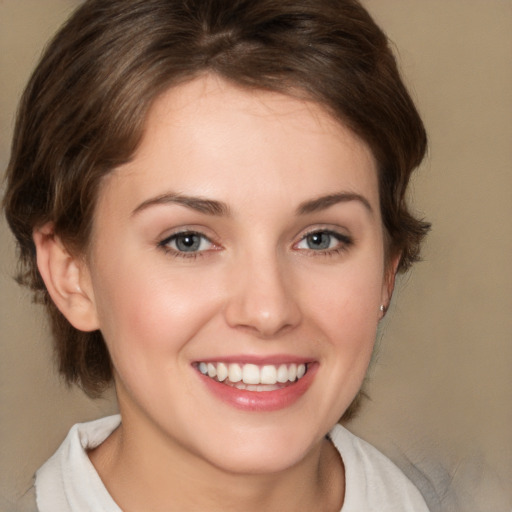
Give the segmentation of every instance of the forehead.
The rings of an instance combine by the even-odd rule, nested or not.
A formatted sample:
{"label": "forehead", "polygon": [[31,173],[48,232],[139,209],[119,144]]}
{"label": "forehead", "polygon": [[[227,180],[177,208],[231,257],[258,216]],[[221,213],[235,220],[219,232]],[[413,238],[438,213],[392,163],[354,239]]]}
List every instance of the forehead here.
{"label": "forehead", "polygon": [[340,189],[347,192],[366,194],[370,202],[378,204],[376,165],[371,151],[367,145],[345,126],[336,121],[319,104],[272,92],[242,89],[213,76],[205,76],[193,81],[168,90],[157,99],[148,113],[142,140],[132,160],[109,175],[102,188],[100,196],[109,195],[113,187],[126,203],[133,204],[163,192],[166,187],[175,193],[199,195],[233,201],[239,198],[261,197],[265,193],[270,201],[273,193],[281,194],[281,200],[294,196],[297,203],[316,195],[324,195]]}

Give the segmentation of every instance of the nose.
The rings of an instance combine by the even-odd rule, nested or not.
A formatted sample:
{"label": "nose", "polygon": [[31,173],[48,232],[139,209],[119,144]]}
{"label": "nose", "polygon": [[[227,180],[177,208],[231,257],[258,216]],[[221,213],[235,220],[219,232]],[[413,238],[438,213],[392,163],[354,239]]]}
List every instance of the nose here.
{"label": "nose", "polygon": [[297,291],[290,271],[286,271],[286,265],[280,264],[276,256],[264,258],[245,258],[244,262],[230,272],[228,286],[230,292],[228,302],[225,309],[225,315],[227,323],[231,327],[248,331],[261,338],[269,339],[278,336],[295,328],[301,321],[301,312],[298,302]]}

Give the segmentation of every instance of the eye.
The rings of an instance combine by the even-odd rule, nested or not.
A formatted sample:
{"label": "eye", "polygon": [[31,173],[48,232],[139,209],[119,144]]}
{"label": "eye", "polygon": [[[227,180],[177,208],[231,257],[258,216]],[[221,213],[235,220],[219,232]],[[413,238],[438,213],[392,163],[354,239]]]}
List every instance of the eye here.
{"label": "eye", "polygon": [[352,242],[351,238],[345,235],[328,230],[318,230],[307,234],[296,244],[296,248],[299,249],[325,253],[336,252],[347,248]]}
{"label": "eye", "polygon": [[186,253],[191,253],[190,255],[212,249],[214,245],[206,236],[200,233],[189,231],[191,232],[183,232],[172,235],[160,242],[159,245],[166,250],[173,252],[177,255],[186,255]]}

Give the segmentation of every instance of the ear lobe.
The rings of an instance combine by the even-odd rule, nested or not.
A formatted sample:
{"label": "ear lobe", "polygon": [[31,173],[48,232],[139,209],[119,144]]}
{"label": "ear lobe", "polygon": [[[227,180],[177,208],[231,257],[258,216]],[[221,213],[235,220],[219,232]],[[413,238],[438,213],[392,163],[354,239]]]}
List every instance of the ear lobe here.
{"label": "ear lobe", "polygon": [[40,228],[35,229],[33,233],[33,239],[36,247],[38,268],[51,298],[59,310],[76,329],[83,331],[91,331],[99,329],[94,299],[92,292],[88,271],[84,263],[71,255],[54,232],[53,225],[49,223]]}
{"label": "ear lobe", "polygon": [[398,267],[401,259],[401,253],[395,256],[388,262],[386,271],[385,272],[382,295],[382,303],[384,307],[382,316],[386,316],[385,315],[391,301],[395,285],[396,276]]}

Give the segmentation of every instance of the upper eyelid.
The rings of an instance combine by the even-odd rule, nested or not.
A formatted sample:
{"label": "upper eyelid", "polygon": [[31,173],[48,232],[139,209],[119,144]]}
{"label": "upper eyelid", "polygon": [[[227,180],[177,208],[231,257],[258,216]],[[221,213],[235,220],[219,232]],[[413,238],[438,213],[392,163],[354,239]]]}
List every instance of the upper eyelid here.
{"label": "upper eyelid", "polygon": [[195,235],[202,237],[206,239],[211,243],[215,244],[212,236],[203,232],[202,230],[196,228],[187,227],[183,228],[178,228],[172,231],[167,234],[158,236],[157,240],[159,245],[169,241],[178,236],[190,234]]}
{"label": "upper eyelid", "polygon": [[[305,233],[293,244],[292,248],[296,251],[308,253],[311,252],[316,255],[327,254],[331,254],[339,252],[342,250],[347,250],[354,245],[354,240],[352,236],[347,234],[343,234],[331,229],[313,229]],[[326,233],[335,238],[337,242],[335,247],[322,249],[300,248],[298,246],[305,241],[308,236],[316,234],[317,233]]]}
{"label": "upper eyelid", "polygon": [[335,236],[346,237],[350,237],[350,235],[343,233],[331,228],[316,228],[306,232],[302,235],[302,239],[303,238],[312,234],[319,233],[327,233]]}
{"label": "upper eyelid", "polygon": [[307,236],[317,233],[327,233],[339,238],[353,240],[354,237],[349,233],[348,233],[346,229],[338,228],[330,226],[314,226],[316,227],[307,228],[299,233],[295,238],[299,241],[303,240]]}

